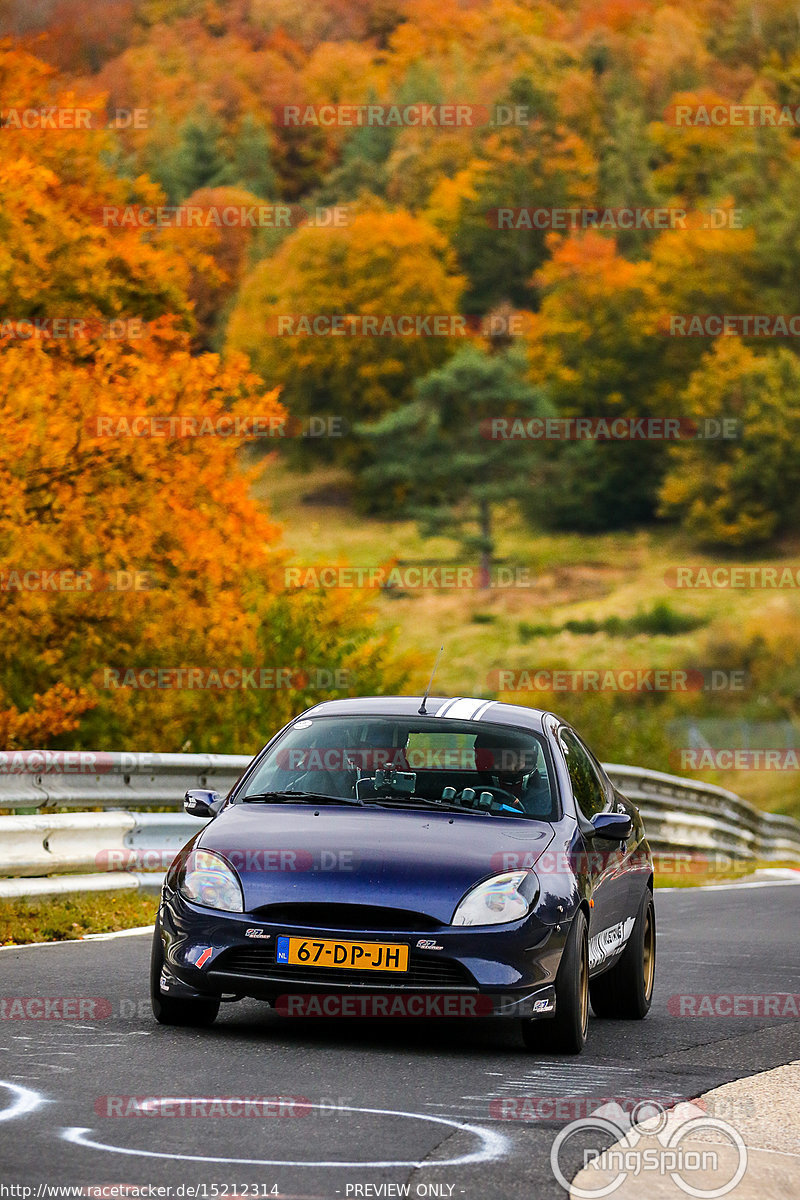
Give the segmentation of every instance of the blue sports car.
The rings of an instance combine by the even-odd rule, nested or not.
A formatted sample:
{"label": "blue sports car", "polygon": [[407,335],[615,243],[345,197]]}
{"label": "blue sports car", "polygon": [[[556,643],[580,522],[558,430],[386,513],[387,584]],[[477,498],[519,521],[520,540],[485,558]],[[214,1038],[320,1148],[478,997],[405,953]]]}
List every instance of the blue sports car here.
{"label": "blue sports car", "polygon": [[185,811],[210,820],[175,858],[166,877],[153,940],[151,980],[153,1015],[163,1024],[204,1025],[214,1021],[221,1003],[251,996],[269,1002],[284,1016],[503,1016],[517,1019],[525,1047],[551,1053],[579,1053],[587,1036],[589,1002],[599,1017],[642,1019],[650,1008],[656,964],[652,858],[638,811],[615,787],[579,735],[553,713],[491,701],[463,698],[382,697],[324,702],[304,712],[269,740],[225,798],[207,790],[186,793]]}

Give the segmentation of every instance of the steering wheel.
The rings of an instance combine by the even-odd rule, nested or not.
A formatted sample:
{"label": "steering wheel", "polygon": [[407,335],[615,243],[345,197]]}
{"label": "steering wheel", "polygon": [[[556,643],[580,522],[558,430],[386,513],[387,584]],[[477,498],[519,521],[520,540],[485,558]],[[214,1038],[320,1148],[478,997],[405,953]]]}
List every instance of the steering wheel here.
{"label": "steering wheel", "polygon": [[525,810],[521,801],[510,791],[502,787],[495,785],[487,785],[474,788],[477,795],[483,792],[492,792],[493,798],[511,801],[514,806],[524,813]]}

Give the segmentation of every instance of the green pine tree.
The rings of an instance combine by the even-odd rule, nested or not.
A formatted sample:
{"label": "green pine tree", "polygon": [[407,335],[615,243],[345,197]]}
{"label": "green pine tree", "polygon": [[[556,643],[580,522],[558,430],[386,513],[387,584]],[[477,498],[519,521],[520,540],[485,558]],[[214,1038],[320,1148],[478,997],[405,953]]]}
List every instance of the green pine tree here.
{"label": "green pine tree", "polygon": [[371,447],[373,461],[360,476],[361,487],[391,496],[394,514],[415,519],[423,536],[447,535],[456,538],[467,552],[479,558],[483,583],[487,586],[496,552],[496,506],[524,497],[539,452],[537,440],[506,441],[492,438],[492,422],[499,418],[529,419],[553,414],[543,390],[530,385],[525,378],[525,355],[515,347],[494,354],[473,345],[462,347],[443,367],[436,369],[417,382],[413,401],[361,430]]}
{"label": "green pine tree", "polygon": [[275,197],[277,189],[277,177],[272,165],[270,137],[266,126],[253,115],[248,112],[243,119],[234,145],[232,171],[234,180],[255,195],[263,199],[269,199]]}
{"label": "green pine tree", "polygon": [[179,202],[200,188],[221,186],[235,182],[231,164],[221,148],[223,129],[219,121],[201,108],[186,120],[180,129],[176,148],[153,172],[154,176],[162,185],[173,203]]}

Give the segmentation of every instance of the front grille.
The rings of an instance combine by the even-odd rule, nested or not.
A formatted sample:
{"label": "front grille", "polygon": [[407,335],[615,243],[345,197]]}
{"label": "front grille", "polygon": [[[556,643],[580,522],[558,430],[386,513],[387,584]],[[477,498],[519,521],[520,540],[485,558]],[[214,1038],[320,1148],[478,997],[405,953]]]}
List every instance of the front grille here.
{"label": "front grille", "polygon": [[478,984],[462,964],[450,959],[429,958],[412,952],[409,959],[409,970],[403,973],[374,971],[353,972],[338,968],[277,964],[275,944],[265,947],[241,947],[225,952],[214,962],[214,972],[260,977],[278,978],[296,982],[366,988],[372,990],[390,988],[397,989],[442,988],[475,989]]}
{"label": "front grille", "polygon": [[360,932],[365,930],[376,931],[411,930],[427,932],[440,928],[442,922],[425,914],[408,910],[383,906],[321,902],[269,904],[252,910],[252,915],[265,922],[315,930],[351,931]]}

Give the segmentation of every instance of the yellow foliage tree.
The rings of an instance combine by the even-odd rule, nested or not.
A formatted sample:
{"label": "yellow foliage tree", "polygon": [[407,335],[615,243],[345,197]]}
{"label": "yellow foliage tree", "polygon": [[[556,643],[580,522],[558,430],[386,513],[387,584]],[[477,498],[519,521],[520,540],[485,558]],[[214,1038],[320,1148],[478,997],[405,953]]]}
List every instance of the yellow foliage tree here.
{"label": "yellow foliage tree", "polygon": [[700,544],[733,547],[757,545],[786,530],[795,528],[800,506],[800,361],[795,354],[783,348],[759,354],[731,336],[719,339],[691,377],[686,392],[685,407],[704,435],[670,448],[670,467],[661,489],[662,514],[681,517],[685,530]]}
{"label": "yellow foliage tree", "polygon": [[[375,209],[358,212],[345,228],[303,227],[286,240],[275,255],[259,264],[244,284],[228,328],[229,347],[247,352],[255,368],[265,377],[282,385],[282,399],[294,414],[332,413],[353,422],[373,419],[409,399],[413,381],[440,363],[453,351],[454,337],[424,335],[382,336],[301,333],[279,336],[279,317],[355,316],[401,317],[457,316],[463,280],[455,273],[452,254],[443,236],[424,220],[403,211],[391,212]],[[343,447],[352,449],[352,438]]]}

